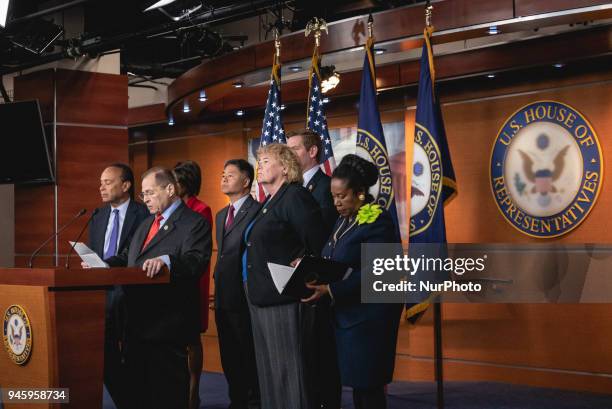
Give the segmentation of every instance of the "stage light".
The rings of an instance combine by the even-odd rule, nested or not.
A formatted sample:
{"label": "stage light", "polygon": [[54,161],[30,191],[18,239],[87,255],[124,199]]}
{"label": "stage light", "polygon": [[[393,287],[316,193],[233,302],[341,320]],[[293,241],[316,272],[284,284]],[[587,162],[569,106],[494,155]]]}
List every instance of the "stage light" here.
{"label": "stage light", "polygon": [[207,96],[205,90],[202,89],[199,94],[199,100],[200,102],[204,102],[207,101]]}
{"label": "stage light", "polygon": [[156,9],[162,7],[163,7],[176,1],[177,0],[161,0],[159,1],[158,1],[154,4],[144,10],[144,12],[145,12]]}
{"label": "stage light", "polygon": [[190,112],[190,108],[189,104],[187,100],[185,100],[184,103],[183,107],[183,111],[184,113],[188,113]]}
{"label": "stage light", "polygon": [[10,2],[10,0],[0,0],[0,27],[3,28],[5,27],[8,19],[8,14]]}
{"label": "stage light", "polygon": [[244,111],[242,110],[237,110],[236,112],[236,116],[239,116],[240,117],[244,115]]}

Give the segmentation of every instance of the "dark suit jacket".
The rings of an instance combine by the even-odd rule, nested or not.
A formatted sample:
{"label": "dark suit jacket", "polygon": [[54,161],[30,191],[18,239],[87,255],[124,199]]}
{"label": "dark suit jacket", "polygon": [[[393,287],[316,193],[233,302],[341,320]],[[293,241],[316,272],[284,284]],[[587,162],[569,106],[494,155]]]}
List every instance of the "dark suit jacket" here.
{"label": "dark suit jacket", "polygon": [[215,282],[215,308],[230,311],[248,311],[243,285],[242,270],[242,254],[245,248],[243,236],[245,229],[261,207],[261,205],[249,195],[239,210],[230,229],[226,230],[225,226],[229,205],[224,208],[216,214],[216,235],[218,251],[214,274]]}
{"label": "dark suit jacket", "polygon": [[254,305],[265,306],[296,302],[296,300],[279,294],[274,284],[267,266],[267,262],[288,265],[295,259],[306,254],[312,254],[319,255],[326,238],[320,209],[310,193],[302,186],[295,183],[283,185],[274,196],[262,206],[253,221],[253,226],[248,237],[247,248],[247,279],[249,298]]}
{"label": "dark suit jacket", "polygon": [[[400,243],[393,220],[387,211],[383,211],[374,222],[355,226],[341,236],[335,246],[327,244],[323,249],[322,256],[351,265],[353,270],[349,277],[345,280],[330,284],[330,288],[334,301],[335,323],[339,365],[343,385],[363,388],[382,385],[391,382],[394,368],[397,334],[402,304],[385,304],[361,303],[361,243]],[[337,230],[342,219],[338,219]]]}
{"label": "dark suit jacket", "polygon": [[337,220],[339,215],[334,205],[333,199],[330,190],[331,178],[324,173],[321,169],[318,169],[306,186],[313,196],[315,200],[320,206],[326,232],[326,238],[330,235],[333,227]]}
{"label": "dark suit jacket", "polygon": [[168,342],[177,345],[185,345],[189,336],[194,332],[192,327],[199,324],[199,290],[198,283],[205,266],[209,263],[212,251],[211,226],[203,217],[189,209],[181,202],[179,206],[173,213],[145,249],[140,251],[155,217],[151,215],[136,231],[128,247],[119,255],[106,260],[110,266],[141,266],[145,260],[165,255],[169,256],[171,265],[170,272],[170,284],[125,286],[126,300],[129,319],[128,338],[151,342]]}
{"label": "dark suit jacket", "polygon": [[[146,206],[143,204],[134,200],[130,200],[125,217],[118,244],[117,251],[119,255],[129,244],[134,233],[139,226],[150,214]],[[92,250],[97,253],[99,257],[103,258],[105,235],[111,213],[111,205],[106,205],[95,210],[94,214],[89,223],[89,245]]]}

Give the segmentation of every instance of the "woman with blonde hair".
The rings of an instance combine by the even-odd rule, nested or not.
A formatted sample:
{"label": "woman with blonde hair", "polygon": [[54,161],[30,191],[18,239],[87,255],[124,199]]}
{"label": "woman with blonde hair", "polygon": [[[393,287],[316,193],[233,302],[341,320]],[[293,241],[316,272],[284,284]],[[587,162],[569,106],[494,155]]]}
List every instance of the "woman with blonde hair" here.
{"label": "woman with blonde hair", "polygon": [[310,349],[307,330],[311,312],[296,299],[280,295],[272,281],[267,262],[286,265],[307,254],[319,255],[326,239],[320,209],[308,190],[303,187],[300,165],[293,151],[284,144],[271,144],[258,149],[257,181],[264,186],[268,196],[258,213],[246,229],[244,236],[245,250],[243,254],[243,278],[251,316],[258,374],[260,385],[262,409],[277,409],[281,408],[302,409],[312,409],[311,375],[306,364],[306,354]]}

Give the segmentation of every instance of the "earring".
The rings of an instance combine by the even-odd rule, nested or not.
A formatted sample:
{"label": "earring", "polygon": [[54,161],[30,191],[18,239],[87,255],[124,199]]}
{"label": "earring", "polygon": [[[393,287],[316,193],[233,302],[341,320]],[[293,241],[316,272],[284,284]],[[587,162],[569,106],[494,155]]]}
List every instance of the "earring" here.
{"label": "earring", "polygon": [[366,198],[364,194],[362,192],[360,195],[359,193],[358,199],[363,202],[363,200],[364,202]]}

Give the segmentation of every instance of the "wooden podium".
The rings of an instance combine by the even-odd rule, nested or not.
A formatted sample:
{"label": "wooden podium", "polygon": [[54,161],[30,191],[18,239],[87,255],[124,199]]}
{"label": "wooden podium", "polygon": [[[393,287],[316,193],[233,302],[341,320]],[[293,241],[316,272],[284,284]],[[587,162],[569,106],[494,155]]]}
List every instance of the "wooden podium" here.
{"label": "wooden podium", "polygon": [[115,284],[146,284],[151,285],[168,283],[170,275],[166,272],[153,279],[148,278],[140,268],[84,269],[46,268],[0,268],[0,312],[3,324],[6,311],[12,305],[19,305],[26,312],[31,328],[31,353],[28,361],[20,365],[12,361],[3,340],[0,352],[0,388],[69,388],[70,404],[45,403],[27,404],[4,404],[3,409],[50,408],[82,408],[93,409],[102,407],[104,332],[106,289]]}

